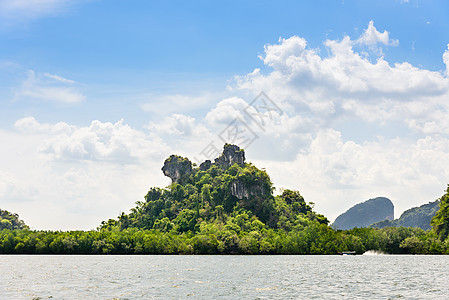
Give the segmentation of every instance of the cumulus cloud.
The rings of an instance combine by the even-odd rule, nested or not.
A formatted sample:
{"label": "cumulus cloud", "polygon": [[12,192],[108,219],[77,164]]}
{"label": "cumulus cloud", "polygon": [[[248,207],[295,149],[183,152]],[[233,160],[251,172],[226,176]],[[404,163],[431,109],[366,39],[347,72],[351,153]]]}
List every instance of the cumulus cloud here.
{"label": "cumulus cloud", "polygon": [[160,138],[129,126],[122,120],[114,123],[94,121],[88,126],[77,126],[63,122],[55,123],[41,123],[32,116],[15,121],[15,131],[0,131],[0,139],[2,143],[0,150],[0,207],[20,213],[21,218],[36,229],[92,229],[99,225],[101,221],[116,216],[121,212],[133,207],[135,201],[142,200],[150,186],[166,186],[169,181],[160,170],[164,159],[174,152]]}
{"label": "cumulus cloud", "polygon": [[[206,159],[214,159],[214,156],[204,156],[204,150],[213,144],[213,153],[218,155],[224,142],[233,143],[245,148],[250,145],[260,150],[255,157],[263,157],[281,160],[291,159],[295,155],[298,148],[308,143],[311,138],[310,129],[316,126],[311,119],[298,116],[290,116],[286,114],[275,105],[278,103],[271,103],[275,108],[270,107],[264,102],[256,103],[259,98],[246,101],[238,97],[224,98],[210,109],[204,117],[198,119],[182,114],[174,114],[159,121],[150,122],[146,127],[150,133],[160,137],[175,149],[194,158],[195,162],[200,163]],[[279,150],[279,146],[282,146],[281,156],[275,149]]]}
{"label": "cumulus cloud", "polygon": [[146,125],[145,128],[149,131],[149,135],[158,137],[170,146],[172,153],[176,152],[177,154],[187,156],[194,160],[195,162],[200,163],[204,160],[199,154],[202,148],[215,139],[217,130],[204,122],[183,114],[172,114],[157,122],[153,121]]}
{"label": "cumulus cloud", "polygon": [[[404,121],[404,125],[409,125],[418,130],[423,126],[415,126],[413,121],[420,124],[430,121],[440,124],[441,120],[436,119],[432,112],[440,110],[444,113],[449,113],[449,80],[447,74],[416,67],[407,62],[397,63],[390,63],[382,56],[373,62],[361,53],[354,50],[354,45],[395,45],[397,41],[391,40],[387,31],[379,33],[371,21],[362,36],[353,41],[348,35],[339,40],[326,40],[324,45],[330,53],[326,57],[317,50],[309,47],[305,39],[297,36],[279,40],[278,44],[265,46],[265,54],[261,57],[264,63],[272,69],[265,75],[257,69],[247,75],[236,78],[238,88],[255,92],[266,91],[272,99],[276,99],[285,110],[301,116],[311,118],[325,126],[330,122],[351,116],[367,121],[387,122],[397,120]],[[414,108],[424,106],[428,114],[424,115]],[[442,57],[446,64],[449,60],[449,55],[447,50]],[[442,128],[445,126],[441,125],[433,128]]]}
{"label": "cumulus cloud", "polygon": [[449,44],[447,45],[448,49],[444,52],[443,56],[443,60],[446,66],[446,76],[449,76]]}
{"label": "cumulus cloud", "polygon": [[173,94],[158,96],[152,95],[146,96],[152,101],[145,100],[143,104],[140,105],[142,109],[146,112],[152,113],[156,115],[162,115],[191,112],[199,109],[200,108],[208,107],[217,97],[218,96],[208,93],[203,94],[194,96],[191,95]]}
{"label": "cumulus cloud", "polygon": [[398,46],[399,42],[398,40],[394,40],[389,38],[389,32],[385,30],[383,33],[379,32],[374,25],[374,22],[371,20],[368,25],[368,28],[364,31],[363,35],[358,38],[355,43],[356,43],[369,46],[376,46],[377,44],[381,44],[389,46]]}
{"label": "cumulus cloud", "polygon": [[68,124],[64,122],[59,122],[55,124],[41,123],[37,121],[34,117],[26,117],[16,121],[13,126],[18,130],[25,133],[32,133],[55,134],[70,134],[74,132],[77,128]]}
{"label": "cumulus cloud", "polygon": [[256,162],[265,165],[275,184],[279,187],[298,188],[308,201],[316,202],[318,211],[333,219],[352,205],[372,197],[383,196],[389,197],[394,202],[396,209],[396,216],[406,209],[431,201],[440,196],[449,179],[449,172],[447,168],[441,167],[449,163],[449,140],[441,137],[428,137],[412,141],[403,139],[381,140],[359,143],[352,141],[344,141],[340,132],[333,129],[327,129],[319,132],[309,145],[292,162]]}
{"label": "cumulus cloud", "polygon": [[151,137],[143,132],[132,128],[121,120],[115,123],[94,121],[87,127],[79,127],[60,122],[53,124],[40,123],[33,117],[28,117],[15,121],[15,128],[21,132],[27,134],[39,134],[48,136],[39,147],[39,152],[48,156],[53,160],[66,161],[100,161],[124,163],[136,163],[143,159],[148,159],[152,157],[157,156],[162,152],[168,151],[168,147],[157,137]]}
{"label": "cumulus cloud", "polygon": [[0,199],[8,198],[15,201],[26,202],[31,195],[36,194],[36,189],[30,187],[26,183],[22,184],[18,178],[12,174],[8,172],[0,172]]}
{"label": "cumulus cloud", "polygon": [[[223,144],[220,134],[236,119],[240,120],[256,134],[257,138],[246,150],[248,160],[267,169],[276,187],[298,188],[307,200],[316,202],[316,209],[332,219],[355,203],[377,196],[389,196],[396,205],[396,212],[433,200],[441,195],[449,179],[449,174],[446,167],[449,163],[449,122],[447,117],[449,110],[449,83],[448,79],[449,59],[449,45],[443,56],[446,72],[435,72],[414,66],[407,62],[393,63],[381,55],[374,60],[363,53],[373,47],[385,47],[397,44],[388,31],[379,32],[371,21],[360,37],[324,41],[327,56],[317,49],[310,47],[304,38],[297,36],[279,40],[278,44],[266,45],[261,59],[270,71],[266,73],[257,68],[249,74],[237,78],[237,88],[245,93],[257,95],[263,90],[279,108],[271,111],[260,111],[253,106],[253,98],[227,97],[219,101],[198,97],[172,95],[141,105],[145,111],[157,114],[162,110],[165,115],[158,121],[153,119],[143,130],[130,127],[123,120],[114,123],[94,121],[88,126],[76,126],[63,122],[48,124],[29,117],[15,121],[15,134],[4,135],[0,130],[0,137],[5,146],[0,148],[0,163],[4,169],[0,175],[0,197],[16,189],[15,195],[28,195],[37,204],[24,206],[3,200],[12,210],[17,207],[30,216],[43,205],[37,199],[50,199],[44,203],[53,208],[56,215],[62,216],[59,224],[70,224],[66,229],[75,228],[81,218],[93,226],[129,207],[144,195],[148,187],[168,184],[169,180],[159,171],[164,159],[172,153],[187,156],[197,163],[215,157],[205,157],[207,145],[213,145],[219,152]],[[21,95],[36,99],[56,101],[54,97],[46,97],[42,89],[50,87],[77,91],[78,82],[57,75],[31,73]],[[382,126],[393,132],[399,124],[405,128],[405,137],[383,137],[381,133],[363,131],[365,123],[373,124],[374,131]],[[192,116],[195,108],[204,106],[213,103],[206,114]],[[349,128],[369,137],[357,139],[339,127]],[[41,228],[50,228],[42,224],[49,222],[43,219],[35,224]],[[97,210],[101,212],[94,216],[88,213]]]}
{"label": "cumulus cloud", "polygon": [[207,113],[205,119],[208,124],[213,125],[227,125],[231,122],[236,118],[245,119],[244,113],[244,109],[248,106],[248,103],[244,100],[240,98],[236,97],[231,98],[223,99],[212,109]]}
{"label": "cumulus cloud", "polygon": [[27,72],[27,79],[23,82],[21,87],[16,93],[16,99],[26,98],[35,100],[64,103],[69,104],[75,104],[84,101],[85,97],[79,90],[78,86],[75,81],[61,77],[61,76],[44,73],[45,74],[36,73],[31,70]]}
{"label": "cumulus cloud", "polygon": [[[399,42],[391,38],[388,31],[379,32],[371,21],[361,36],[353,39],[347,35],[339,40],[328,40],[323,43],[329,53],[325,56],[320,50],[310,47],[304,38],[297,36],[279,40],[278,44],[266,45],[261,59],[270,69],[265,73],[258,69],[246,75],[236,78],[236,88],[256,95],[263,90],[278,107],[279,111],[261,113],[267,122],[261,128],[257,118],[251,118],[245,111],[256,112],[251,106],[251,100],[240,97],[225,98],[212,107],[204,117],[195,119],[186,115],[173,115],[166,118],[162,124],[154,123],[150,126],[152,132],[182,137],[191,136],[198,128],[207,128],[218,149],[221,142],[217,137],[223,128],[237,118],[247,124],[257,135],[257,139],[246,149],[247,157],[259,167],[266,167],[276,187],[298,188],[308,201],[315,201],[317,210],[333,219],[354,204],[378,196],[389,196],[395,204],[397,214],[409,208],[438,198],[449,180],[449,173],[443,166],[449,163],[449,124],[446,117],[449,111],[449,81],[446,73],[418,68],[407,62],[391,63],[382,55],[373,60],[364,54],[364,50],[370,51],[377,47],[397,46]],[[366,133],[369,137],[355,140],[346,132],[336,129],[336,125],[363,131],[363,125],[367,123],[373,123],[375,128],[385,127],[389,131],[395,131],[397,123],[404,127],[407,137],[383,137],[381,133]],[[206,139],[195,139],[197,150],[205,147],[210,141]],[[443,55],[443,61],[447,64],[449,60],[449,49]],[[409,139],[413,133],[419,133],[417,140]],[[189,146],[189,152],[196,148]]]}
{"label": "cumulus cloud", "polygon": [[191,136],[195,132],[197,128],[195,122],[195,118],[186,115],[180,114],[173,114],[173,115],[166,117],[160,122],[151,122],[145,127],[152,132],[156,132],[160,135],[163,134],[174,135]]}
{"label": "cumulus cloud", "polygon": [[70,134],[59,135],[46,142],[40,149],[41,152],[52,156],[53,159],[62,160],[81,160],[108,161],[126,163],[138,163],[140,159],[147,158],[159,153],[164,148],[164,144],[157,141],[152,140],[142,132],[134,129],[127,125],[122,120],[116,123],[93,121],[89,127],[79,127]]}
{"label": "cumulus cloud", "polygon": [[[401,213],[405,209],[433,200],[440,196],[449,179],[449,174],[443,166],[449,162],[449,124],[447,116],[449,112],[449,48],[443,53],[444,71],[432,71],[404,62],[390,62],[383,54],[384,47],[399,46],[399,41],[391,38],[389,31],[379,31],[371,21],[359,37],[353,38],[346,36],[340,39],[323,41],[326,53],[310,46],[304,38],[297,36],[279,39],[278,44],[266,45],[261,59],[268,68],[266,72],[256,69],[247,75],[236,77],[236,87],[246,92],[258,93],[264,90],[285,112],[276,117],[265,132],[258,132],[259,138],[248,150],[248,157],[255,157],[258,165],[266,167],[277,187],[299,188],[307,199],[316,203],[318,210],[333,218],[354,204],[380,195],[390,197],[396,205],[396,213]],[[287,161],[278,160],[276,156],[283,156]],[[365,52],[370,52],[377,57],[373,58]]]}

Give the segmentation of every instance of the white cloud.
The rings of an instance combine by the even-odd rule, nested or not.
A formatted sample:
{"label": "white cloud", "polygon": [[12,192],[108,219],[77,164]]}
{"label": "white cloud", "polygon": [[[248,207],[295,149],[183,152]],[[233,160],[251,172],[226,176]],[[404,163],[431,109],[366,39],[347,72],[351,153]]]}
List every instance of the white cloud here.
{"label": "white cloud", "polygon": [[51,79],[52,79],[65,83],[71,84],[75,84],[76,82],[72,80],[64,78],[60,76],[52,74],[46,73],[43,74],[43,75]]}
{"label": "white cloud", "polygon": [[377,44],[381,44],[389,46],[398,46],[399,42],[398,40],[394,40],[390,39],[389,34],[389,32],[385,30],[383,33],[379,32],[374,25],[374,22],[371,20],[368,25],[368,28],[364,31],[363,35],[359,37],[356,41],[356,43],[369,46],[376,46]]}
{"label": "white cloud", "polygon": [[33,117],[27,117],[18,120],[14,123],[14,127],[18,130],[25,133],[33,133],[56,134],[71,134],[77,128],[68,124],[64,122],[59,122],[55,124],[51,124],[45,123],[44,124],[40,123]]}
{"label": "white cloud", "polygon": [[160,170],[164,161],[172,152],[168,146],[156,136],[151,136],[140,130],[134,129],[122,121],[113,123],[94,121],[90,126],[80,127],[65,123],[47,124],[40,123],[35,119],[31,117],[15,121],[17,131],[13,132],[0,131],[0,139],[2,143],[0,150],[0,207],[18,213],[28,224],[39,229],[92,229],[99,225],[101,221],[117,216],[121,211],[125,211],[134,206],[134,201],[142,200],[150,186],[166,186],[169,181]]}
{"label": "white cloud", "polygon": [[248,103],[244,100],[240,98],[236,97],[231,98],[223,99],[211,110],[207,113],[205,119],[208,124],[217,126],[218,125],[227,125],[232,122],[236,118],[245,119],[244,113],[244,109],[248,106]]}
{"label": "white cloud", "polygon": [[443,56],[443,60],[446,66],[446,76],[449,76],[449,44],[447,45],[448,49],[444,52]]}
{"label": "white cloud", "polygon": [[[416,67],[407,62],[391,64],[381,56],[374,63],[360,53],[355,51],[353,47],[355,43],[373,45],[373,44],[390,45],[395,44],[389,37],[388,32],[379,33],[370,21],[368,28],[362,36],[354,41],[346,35],[342,40],[327,40],[324,44],[329,52],[329,56],[322,56],[318,50],[309,48],[305,39],[296,36],[286,39],[280,39],[278,44],[266,46],[263,62],[273,70],[263,75],[258,68],[246,76],[237,77],[237,88],[257,92],[264,91],[291,114],[314,119],[316,123],[326,126],[332,121],[353,116],[362,121],[376,121],[382,123],[399,120],[417,130],[424,127],[413,125],[413,120],[418,123],[434,122],[439,123],[443,122],[432,113],[439,110],[449,114],[449,78],[440,72],[432,71]],[[426,115],[414,108],[426,106]],[[443,56],[445,62],[449,61],[447,50]],[[442,128],[445,126],[441,125],[434,128]]]}
{"label": "white cloud", "polygon": [[[407,63],[391,63],[384,56],[371,61],[363,52],[363,47],[382,47],[396,44],[387,31],[379,32],[371,21],[361,37],[324,41],[328,56],[310,47],[305,39],[297,36],[279,40],[279,44],[267,45],[262,60],[270,68],[267,74],[258,69],[237,79],[237,87],[255,96],[264,90],[282,110],[262,116],[268,122],[261,127],[244,113],[252,99],[233,97],[215,101],[217,97],[170,95],[141,105],[147,111],[164,117],[159,121],[153,120],[142,130],[133,128],[121,121],[115,123],[94,121],[88,126],[76,126],[63,122],[53,124],[41,123],[32,117],[16,120],[14,133],[0,132],[3,147],[0,147],[0,205],[19,212],[37,228],[72,229],[82,224],[89,229],[133,206],[134,201],[141,200],[149,186],[165,186],[169,181],[160,170],[165,158],[174,153],[186,156],[201,163],[203,149],[211,142],[220,150],[223,143],[218,136],[237,116],[259,136],[246,150],[246,158],[261,168],[266,167],[276,187],[298,188],[307,200],[316,202],[316,209],[332,219],[355,203],[377,196],[388,196],[395,203],[397,215],[405,209],[433,200],[441,195],[449,179],[449,174],[446,167],[449,163],[449,102],[449,45],[443,56],[447,73],[430,71]],[[41,89],[56,88],[77,93],[78,82],[56,75],[31,73],[17,96],[59,101]],[[382,137],[382,133],[363,131],[368,122],[375,129],[382,127],[393,132],[392,137]],[[345,130],[338,130],[339,125],[368,136],[358,140]],[[398,124],[403,127],[402,138],[394,136]],[[210,106],[212,102],[212,107],[202,115],[196,108]],[[56,217],[49,221],[47,209]]]}
{"label": "white cloud", "polygon": [[[167,147],[157,139],[152,139],[140,131],[133,129],[121,121],[114,123],[93,121],[89,127],[80,127],[73,130],[69,133],[58,134],[47,140],[40,148],[40,152],[50,156],[53,160],[72,161],[82,160],[93,161],[102,161],[128,164],[139,163],[141,159],[146,159],[160,155],[162,149],[167,151]],[[56,123],[51,131],[55,132],[60,127],[66,127]],[[20,125],[23,121],[18,121]]]}
{"label": "white cloud", "polygon": [[170,154],[176,153],[180,155],[187,156],[195,162],[200,163],[203,161],[201,155],[199,155],[203,147],[215,139],[217,131],[204,123],[204,122],[196,120],[195,118],[181,114],[173,114],[157,122],[153,121],[144,127],[149,131],[150,135],[158,137],[170,146],[171,152]]}
{"label": "white cloud", "polygon": [[332,129],[328,129],[319,132],[317,136],[303,152],[298,154],[295,160],[290,162],[274,162],[258,161],[257,165],[266,167],[276,186],[299,189],[306,199],[316,203],[318,211],[333,219],[353,205],[372,197],[383,196],[389,197],[395,204],[397,217],[406,209],[434,200],[441,195],[449,179],[449,171],[443,167],[449,163],[449,140],[444,138],[437,138],[427,137],[414,142],[398,139],[367,142],[360,144],[342,139],[341,133]]}
{"label": "white cloud", "polygon": [[[261,59],[271,70],[264,75],[259,68],[245,76],[237,77],[237,88],[257,94],[261,91],[265,91],[283,112],[271,114],[268,124],[261,129],[244,112],[251,101],[236,97],[223,99],[212,108],[203,119],[192,119],[185,115],[166,119],[167,128],[165,132],[184,134],[202,126],[218,134],[222,128],[237,117],[244,120],[259,136],[246,150],[248,160],[255,162],[258,167],[266,167],[276,186],[297,189],[310,201],[315,202],[317,210],[333,219],[352,205],[376,196],[387,196],[395,203],[397,217],[404,210],[433,200],[440,196],[449,178],[449,172],[443,167],[449,163],[449,124],[446,117],[449,111],[449,80],[445,74],[416,67],[407,62],[390,63],[382,56],[373,61],[357,50],[361,47],[395,46],[399,42],[390,38],[388,31],[379,32],[371,21],[361,37],[354,40],[347,36],[339,40],[329,40],[324,43],[330,54],[324,57],[320,51],[309,47],[305,39],[297,36],[286,39],[280,39],[278,44],[265,46],[265,52]],[[406,133],[403,138],[387,138],[375,132],[361,132],[361,136],[368,135],[365,139],[355,140],[346,132],[342,132],[334,128],[336,123],[345,125],[355,131],[363,129],[365,124],[372,123],[374,127],[395,131],[397,124],[402,124]],[[177,129],[183,123],[176,119],[187,121],[189,131]],[[196,141],[199,152],[210,140]],[[449,60],[449,50],[442,56],[445,63]],[[419,138],[413,141],[413,133],[419,133]]]}
{"label": "white cloud", "polygon": [[181,135],[188,136],[192,135],[192,134],[195,129],[195,118],[188,116],[180,114],[172,114],[174,115],[164,118],[164,120],[159,123],[151,122],[146,126],[151,132],[157,132],[158,134]]}
{"label": "white cloud", "polygon": [[300,58],[304,61],[315,55],[315,51],[311,50],[309,51],[305,51],[306,49],[307,43],[305,39],[297,36],[294,36],[288,39],[284,39],[280,38],[278,42],[282,44],[282,48],[277,45],[265,45],[265,57],[260,56],[261,59],[263,59],[264,63],[273,68],[277,70],[289,71],[289,65]]}
{"label": "white cloud", "polygon": [[[263,74],[259,68],[244,76],[236,77],[237,88],[256,94],[263,90],[286,112],[268,127],[266,135],[258,133],[260,138],[249,148],[247,157],[256,157],[258,167],[266,167],[276,186],[299,189],[309,201],[317,202],[317,210],[333,219],[354,204],[378,196],[388,196],[395,202],[397,216],[404,210],[433,200],[440,196],[449,179],[449,173],[444,166],[449,162],[449,122],[447,117],[449,113],[449,46],[442,56],[446,67],[445,72],[432,71],[417,67],[407,62],[392,63],[382,56],[382,51],[371,51],[387,46],[397,46],[399,41],[391,39],[389,31],[379,32],[371,21],[360,37],[352,39],[347,35],[340,40],[326,40],[324,45],[328,51],[327,56],[308,45],[306,39],[296,36],[279,40],[278,44],[265,46],[265,52],[261,59],[271,69]],[[370,51],[379,56],[374,60],[363,51]],[[287,157],[287,161],[280,161],[276,156]],[[351,129],[339,132],[336,127]]]}
{"label": "white cloud", "polygon": [[28,186],[21,183],[19,179],[11,173],[7,172],[0,172],[0,199],[5,198],[13,199],[16,201],[26,201],[28,197],[29,197],[36,193],[36,191]]}
{"label": "white cloud", "polygon": [[3,19],[3,22],[7,21],[14,23],[21,22],[38,18],[42,17],[51,16],[62,13],[71,5],[75,4],[77,1],[69,0],[0,0],[0,15]]}
{"label": "white cloud", "polygon": [[75,104],[84,101],[85,97],[78,89],[75,85],[76,82],[59,76],[46,73],[42,74],[37,74],[31,70],[27,72],[27,79],[23,82],[21,87],[16,93],[16,99],[26,98],[43,101],[57,102],[69,104]]}
{"label": "white cloud", "polygon": [[205,93],[197,96],[187,95],[175,94],[159,96],[151,95],[146,97],[151,99],[151,101],[145,100],[141,107],[144,111],[152,113],[157,115],[178,114],[182,113],[191,112],[205,107],[209,107],[210,103],[217,99],[217,95],[214,95],[209,93]]}

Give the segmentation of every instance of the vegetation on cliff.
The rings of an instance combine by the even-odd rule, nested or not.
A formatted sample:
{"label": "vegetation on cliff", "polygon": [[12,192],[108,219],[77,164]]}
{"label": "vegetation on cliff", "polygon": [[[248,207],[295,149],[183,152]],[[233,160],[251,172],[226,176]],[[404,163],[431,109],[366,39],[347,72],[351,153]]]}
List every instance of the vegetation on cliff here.
{"label": "vegetation on cliff", "polygon": [[449,244],[449,184],[446,191],[446,192],[440,199],[439,209],[436,214],[432,219],[431,224],[433,228],[432,231],[438,236],[441,241],[446,241],[446,244]]}
{"label": "vegetation on cliff", "polygon": [[273,195],[273,186],[267,173],[246,162],[243,150],[233,145],[225,145],[223,154],[212,162],[208,160],[197,167],[184,157],[173,155],[166,160],[162,171],[173,180],[167,188],[151,188],[142,201],[138,201],[128,214],[123,213],[117,218],[102,222],[96,231],[31,231],[23,224],[18,227],[9,225],[0,230],[0,253],[85,254],[334,254],[350,250],[362,253],[368,250],[376,250],[388,253],[445,253],[449,254],[448,223],[448,192],[441,199],[440,210],[432,221],[433,231],[425,231],[419,228],[392,227],[382,228],[354,228],[350,230],[337,230],[330,227],[326,218],[313,210],[313,203],[307,203],[298,191],[284,189],[280,195]]}
{"label": "vegetation on cliff", "polygon": [[286,190],[280,195],[274,196],[272,183],[267,173],[257,168],[251,163],[245,163],[244,153],[238,146],[225,144],[222,155],[205,168],[203,163],[200,167],[191,168],[192,164],[188,159],[173,155],[164,162],[163,172],[172,179],[172,183],[167,189],[151,188],[145,197],[145,201],[138,201],[129,214],[122,213],[119,217],[102,223],[100,230],[121,230],[129,228],[154,229],[164,232],[182,233],[186,232],[199,233],[204,227],[213,226],[226,228],[235,233],[247,228],[257,228],[290,230],[296,226],[301,226],[309,222],[315,221],[319,224],[327,225],[328,221],[324,216],[314,212],[311,205],[306,203],[298,191]]}
{"label": "vegetation on cliff", "polygon": [[437,200],[417,207],[410,208],[401,214],[400,218],[393,220],[386,220],[374,223],[370,227],[382,228],[387,227],[417,227],[426,230],[431,230],[431,220],[435,215],[439,208],[439,202],[441,201]]}
{"label": "vegetation on cliff", "polygon": [[0,230],[7,229],[13,230],[18,229],[29,229],[29,228],[24,222],[24,221],[19,219],[19,215],[5,210],[0,209]]}

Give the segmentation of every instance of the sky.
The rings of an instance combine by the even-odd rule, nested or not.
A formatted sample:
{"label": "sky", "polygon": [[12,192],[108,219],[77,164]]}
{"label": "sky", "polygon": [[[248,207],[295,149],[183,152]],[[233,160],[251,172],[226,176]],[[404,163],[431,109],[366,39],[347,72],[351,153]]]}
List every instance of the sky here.
{"label": "sky", "polygon": [[284,188],[297,189],[307,202],[315,202],[315,210],[332,220],[355,204],[379,196],[389,197],[394,204],[396,218],[406,209],[433,201],[443,194],[449,181],[449,2],[444,0],[232,1],[0,0],[0,208],[17,213],[33,229],[57,230],[94,229],[103,221],[129,211],[153,186],[166,187],[171,183],[161,170],[164,160],[172,154],[187,156],[196,164],[213,157],[226,141],[245,148],[247,161],[267,170],[278,194]]}

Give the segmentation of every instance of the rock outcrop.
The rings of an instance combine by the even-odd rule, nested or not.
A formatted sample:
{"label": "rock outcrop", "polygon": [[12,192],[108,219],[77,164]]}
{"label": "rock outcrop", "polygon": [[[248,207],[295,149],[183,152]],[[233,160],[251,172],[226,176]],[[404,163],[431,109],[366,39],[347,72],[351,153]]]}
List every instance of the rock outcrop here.
{"label": "rock outcrop", "polygon": [[162,168],[162,170],[165,176],[167,176],[171,178],[173,183],[178,181],[185,176],[190,174],[192,171],[192,165],[191,161],[187,158],[182,157],[177,155],[171,155],[170,157],[165,160],[164,165]]}
{"label": "rock outcrop", "polygon": [[252,196],[261,195],[265,195],[264,190],[262,186],[260,185],[249,185],[239,180],[236,180],[231,183],[230,187],[230,191],[231,195],[232,195],[239,199],[249,198]]}
{"label": "rock outcrop", "polygon": [[[221,155],[215,159],[213,164],[209,159],[200,164],[199,170],[204,171],[209,170],[212,166],[216,166],[224,170],[226,170],[235,164],[239,165],[241,167],[245,167],[245,154],[244,150],[235,145],[225,144]],[[172,155],[166,159],[162,168],[164,175],[170,177],[173,183],[180,183],[181,180],[189,175],[194,171],[190,160],[186,158],[176,155]],[[238,178],[230,183],[229,190],[230,188],[230,194],[240,200],[250,198],[256,196],[262,196],[266,193],[264,186],[260,184],[249,183],[242,178]]]}
{"label": "rock outcrop", "polygon": [[348,210],[344,213],[337,217],[332,226],[337,229],[347,230],[356,227],[367,227],[376,222],[387,220],[394,220],[394,206],[390,199],[383,197],[378,197],[355,205]]}
{"label": "rock outcrop", "polygon": [[207,160],[202,163],[200,165],[199,169],[202,171],[207,171],[212,165],[211,161],[209,160]]}
{"label": "rock outcrop", "polygon": [[244,150],[239,148],[238,146],[229,144],[225,144],[221,156],[215,159],[214,164],[215,164],[225,169],[231,166],[235,163],[236,163],[241,166],[243,166],[245,162],[245,155]]}
{"label": "rock outcrop", "polygon": [[[221,155],[215,159],[213,164],[209,159],[200,164],[199,170],[204,171],[209,170],[212,166],[216,166],[224,170],[226,170],[233,165],[236,164],[241,167],[245,167],[245,154],[244,150],[235,145],[225,144]],[[194,171],[190,160],[186,158],[176,155],[172,155],[166,159],[162,168],[164,175],[170,177],[173,183],[179,183],[182,179],[189,175]],[[259,184],[249,184],[244,180],[239,178],[230,183],[230,194],[240,200],[245,198],[247,199],[254,196],[261,196],[265,194],[265,190],[263,186]]]}

